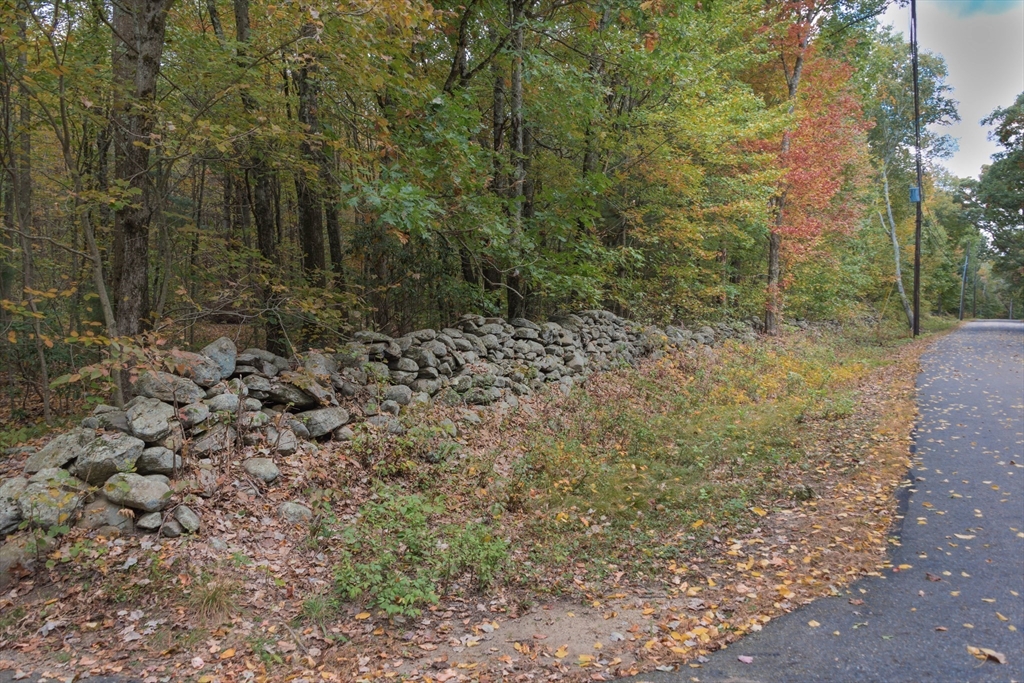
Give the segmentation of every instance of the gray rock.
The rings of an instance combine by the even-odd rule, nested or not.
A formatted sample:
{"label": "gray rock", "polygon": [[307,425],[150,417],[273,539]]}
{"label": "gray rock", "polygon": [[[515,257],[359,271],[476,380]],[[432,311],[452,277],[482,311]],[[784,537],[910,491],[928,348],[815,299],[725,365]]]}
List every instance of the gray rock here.
{"label": "gray rock", "polygon": [[61,467],[85,453],[85,447],[97,437],[96,431],[91,429],[76,428],[53,439],[44,447],[29,457],[24,468],[26,473],[32,474],[48,468]]}
{"label": "gray rock", "polygon": [[398,385],[411,386],[414,381],[418,378],[418,371],[414,372],[392,371],[390,379],[393,385]]}
{"label": "gray rock", "polygon": [[182,458],[167,448],[157,446],[148,448],[142,451],[141,455],[136,463],[137,472],[144,475],[151,474],[159,474],[172,476],[176,470],[180,471],[182,467]]}
{"label": "gray rock", "polygon": [[10,538],[0,546],[0,590],[5,589],[23,575],[29,575],[35,571],[38,562],[45,561],[48,550],[53,546],[54,541],[48,537],[38,538],[32,533],[24,533]]}
{"label": "gray rock", "polygon": [[484,348],[485,351],[490,351],[499,348],[500,346],[497,336],[490,334],[479,336],[479,340]]}
{"label": "gray rock", "polygon": [[100,485],[115,473],[131,471],[135,466],[145,447],[144,441],[122,433],[103,434],[85,447],[85,451],[70,468],[73,475],[91,484]]}
{"label": "gray rock", "polygon": [[203,422],[209,417],[211,410],[208,404],[204,402],[192,403],[182,407],[178,411],[177,418],[184,428],[190,428]]}
{"label": "gray rock", "polygon": [[240,399],[238,395],[231,393],[224,393],[201,402],[207,406],[210,412],[228,412],[233,414],[237,412],[239,407]]}
{"label": "gray rock", "polygon": [[440,373],[439,368],[429,367],[424,367],[419,371],[418,375],[418,379],[435,380],[440,377]]}
{"label": "gray rock", "polygon": [[278,509],[278,513],[281,519],[288,523],[293,525],[300,524],[302,525],[307,524],[312,520],[312,511],[307,507],[294,502],[283,502]]}
{"label": "gray rock", "polygon": [[290,404],[298,408],[309,408],[319,405],[337,405],[337,400],[332,390],[325,388],[317,382],[315,377],[307,372],[284,372],[272,383],[268,398],[284,405]]}
{"label": "gray rock", "polygon": [[258,399],[263,400],[267,399],[272,388],[271,380],[257,375],[250,375],[242,378],[242,381],[252,396]]}
{"label": "gray rock", "polygon": [[458,436],[458,431],[456,426],[452,420],[448,419],[444,419],[439,423],[439,427],[445,435],[454,438]]}
{"label": "gray rock", "polygon": [[161,482],[152,480],[136,473],[119,473],[112,476],[103,486],[103,494],[110,501],[121,505],[148,512],[155,512],[163,509],[169,502],[171,491],[169,487]]}
{"label": "gray rock", "polygon": [[437,379],[418,379],[412,384],[411,389],[415,392],[422,392],[430,395],[434,395],[440,390],[442,385],[441,380]]}
{"label": "gray rock", "polygon": [[412,399],[412,404],[429,404],[431,400],[430,395],[426,392],[418,392],[414,391]]}
{"label": "gray rock", "polygon": [[305,424],[290,414],[287,414],[283,420],[282,425],[292,430],[299,439],[310,439],[310,434]]}
{"label": "gray rock", "polygon": [[335,430],[332,434],[332,440],[343,442],[351,441],[355,435],[353,430],[348,425]]}
{"label": "gray rock", "polygon": [[[112,431],[119,431],[125,433],[130,433],[130,426],[125,411],[116,409],[96,414],[91,418],[96,421],[96,428],[104,429]],[[83,427],[85,425],[83,420]]]}
{"label": "gray rock", "polygon": [[165,437],[171,430],[175,416],[175,411],[172,406],[160,400],[149,398],[143,398],[125,412],[133,436],[145,442],[150,443],[157,441]]}
{"label": "gray rock", "polygon": [[414,361],[421,370],[427,367],[436,367],[438,363],[436,355],[427,348],[412,346],[405,353],[406,357]]}
{"label": "gray rock", "polygon": [[187,377],[201,387],[210,387],[218,383],[221,378],[221,368],[214,360],[204,355],[175,349],[168,354],[167,360],[171,362],[177,375]]}
{"label": "gray rock", "polygon": [[377,332],[366,330],[353,333],[353,338],[357,341],[365,343],[385,343],[393,340],[390,336]]}
{"label": "gray rock", "polygon": [[437,334],[435,330],[431,329],[422,329],[409,333],[408,336],[422,342],[433,340],[436,338]]}
{"label": "gray rock", "polygon": [[175,538],[181,536],[184,531],[179,522],[173,519],[170,519],[165,521],[163,525],[160,529],[160,534],[165,537],[170,538]]}
{"label": "gray rock", "polygon": [[185,505],[179,505],[173,512],[174,519],[179,523],[183,530],[189,533],[197,533],[201,525],[201,520],[198,514]]}
{"label": "gray rock", "polygon": [[360,368],[363,364],[369,360],[365,345],[357,343],[347,343],[335,354],[334,358],[338,365],[344,368]]}
{"label": "gray rock", "polygon": [[168,476],[160,474],[149,474],[143,476],[148,480],[161,483],[169,487],[169,489],[171,485],[171,481]]}
{"label": "gray rock", "polygon": [[429,351],[438,359],[448,356],[448,347],[440,341],[433,340],[431,341],[422,342],[421,348],[425,351]]}
{"label": "gray rock", "polygon": [[181,451],[185,438],[184,431],[180,424],[174,422],[168,435],[149,445],[163,447],[175,452]]}
{"label": "gray rock", "polygon": [[460,393],[464,393],[473,387],[473,378],[468,375],[460,375],[452,380],[451,387],[456,391]]}
{"label": "gray rock", "polygon": [[305,424],[310,436],[314,438],[320,437],[328,434],[347,423],[349,419],[348,411],[340,407],[328,407],[299,413],[296,417]]}
{"label": "gray rock", "polygon": [[465,422],[470,424],[477,425],[483,422],[478,413],[470,411],[463,414],[460,419]]}
{"label": "gray rock", "polygon": [[30,478],[18,498],[18,503],[22,519],[28,521],[31,525],[46,528],[70,523],[72,517],[79,506],[88,487],[86,483],[71,476],[66,469],[48,468],[38,472]]}
{"label": "gray rock", "polygon": [[134,525],[131,516],[119,513],[122,507],[111,502],[102,496],[83,506],[81,516],[75,526],[91,530],[106,527],[115,527],[121,530],[130,532]]}
{"label": "gray rock", "polygon": [[153,531],[159,528],[163,522],[163,515],[159,512],[153,512],[144,514],[138,517],[135,522],[135,526],[140,529],[151,531]]}
{"label": "gray rock", "polygon": [[271,458],[249,458],[243,462],[243,467],[248,474],[253,477],[261,480],[266,483],[272,483],[280,477],[280,471]]}
{"label": "gray rock", "polygon": [[17,501],[29,482],[24,477],[15,477],[4,481],[0,486],[0,539],[16,530],[22,520],[20,507]]}
{"label": "gray rock", "polygon": [[392,372],[397,371],[411,373],[415,373],[419,371],[419,365],[412,359],[407,357],[403,357],[389,363],[389,368]]}
{"label": "gray rock", "polygon": [[407,386],[399,385],[397,386],[389,386],[384,393],[384,397],[386,401],[393,401],[400,405],[407,405],[411,402],[413,391]]}
{"label": "gray rock", "polygon": [[199,456],[207,456],[233,447],[238,433],[230,426],[223,424],[217,424],[197,437],[192,445],[192,452]]}
{"label": "gray rock", "polygon": [[249,388],[247,384],[239,378],[232,378],[227,383],[227,391],[237,395],[242,398],[249,396]]}
{"label": "gray rock", "polygon": [[382,363],[376,362],[367,362],[362,368],[366,374],[367,378],[367,382],[374,382],[378,383],[387,381],[390,377],[390,370],[388,366]]}
{"label": "gray rock", "polygon": [[240,415],[236,423],[239,430],[251,430],[258,429],[266,425],[270,422],[270,417],[263,412],[249,411]]}
{"label": "gray rock", "polygon": [[167,403],[182,405],[196,402],[205,397],[205,391],[190,379],[158,371],[148,371],[141,374],[133,386],[135,392],[144,397],[158,399]]}
{"label": "gray rock", "polygon": [[478,327],[474,333],[479,337],[483,337],[489,335],[493,335],[495,336],[504,333],[504,329],[502,325],[497,323],[489,323]]}
{"label": "gray rock", "polygon": [[401,409],[400,404],[395,401],[391,400],[386,400],[381,404],[380,408],[382,412],[396,416],[398,415]]}
{"label": "gray rock", "polygon": [[292,430],[285,428],[279,431],[272,426],[267,428],[267,443],[270,447],[275,448],[278,453],[285,456],[291,455],[298,450],[299,443],[298,439]]}
{"label": "gray rock", "polygon": [[501,390],[494,387],[489,388],[474,388],[464,394],[463,399],[467,404],[474,405],[489,405],[501,399]]}
{"label": "gray rock", "polygon": [[332,358],[322,353],[311,351],[301,355],[300,359],[304,369],[313,375],[319,377],[326,377],[338,371],[338,363]]}
{"label": "gray rock", "polygon": [[527,328],[517,328],[513,333],[513,339],[520,340],[536,340],[540,338],[539,332],[533,329]]}
{"label": "gray rock", "polygon": [[243,407],[248,411],[258,411],[262,409],[262,402],[254,398],[245,398],[243,401]]}
{"label": "gray rock", "polygon": [[226,337],[221,337],[203,348],[200,353],[205,356],[213,360],[218,367],[220,372],[220,378],[225,379],[229,377],[234,373],[235,369],[237,354],[237,348],[233,341]]}

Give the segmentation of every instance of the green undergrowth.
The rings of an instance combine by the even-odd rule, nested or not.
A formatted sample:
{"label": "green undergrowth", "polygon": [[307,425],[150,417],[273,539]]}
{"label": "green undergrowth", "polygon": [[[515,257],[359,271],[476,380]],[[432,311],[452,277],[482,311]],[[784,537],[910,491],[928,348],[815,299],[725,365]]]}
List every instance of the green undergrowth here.
{"label": "green undergrowth", "polygon": [[[594,378],[588,391],[575,393],[556,413],[545,415],[542,429],[532,430],[523,453],[507,476],[493,478],[492,494],[509,528],[516,528],[514,546],[526,560],[518,577],[523,586],[572,591],[573,573],[582,565],[595,577],[617,571],[648,579],[669,561],[702,554],[708,540],[752,529],[772,506],[794,504],[813,496],[817,479],[843,466],[850,453],[825,454],[814,447],[822,431],[839,433],[858,408],[857,380],[892,361],[894,347],[906,341],[902,329],[850,333],[810,332],[743,345],[728,342],[715,351],[669,354],[639,370],[629,369]],[[488,456],[499,459],[501,443]]]}

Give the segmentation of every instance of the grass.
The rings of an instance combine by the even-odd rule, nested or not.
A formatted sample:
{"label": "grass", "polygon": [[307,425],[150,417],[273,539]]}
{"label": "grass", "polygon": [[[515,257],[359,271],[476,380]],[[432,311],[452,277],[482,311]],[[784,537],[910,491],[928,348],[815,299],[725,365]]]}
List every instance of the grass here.
{"label": "grass", "polygon": [[[648,575],[667,560],[700,552],[711,534],[740,533],[757,525],[760,512],[780,503],[795,504],[812,496],[818,469],[843,466],[844,452],[822,454],[814,450],[823,422],[836,434],[857,408],[856,380],[890,361],[894,345],[903,343],[898,330],[879,343],[869,335],[852,339],[831,333],[802,333],[783,340],[763,340],[747,346],[727,343],[713,353],[672,354],[639,370],[627,369],[594,377],[585,392],[574,393],[569,402],[546,414],[546,429],[532,429],[508,475],[493,475],[490,503],[500,506],[503,524],[514,536],[513,545],[527,561],[520,580],[525,587],[548,583],[556,592],[572,582],[542,578],[570,574],[581,563],[600,576],[610,563],[636,575]],[[511,445],[501,442],[472,466],[491,473]]]}
{"label": "grass", "polygon": [[204,622],[215,622],[221,620],[233,612],[237,610],[237,598],[239,587],[236,582],[231,579],[218,575],[210,575],[203,573],[193,584],[187,599],[187,604],[194,615]]}

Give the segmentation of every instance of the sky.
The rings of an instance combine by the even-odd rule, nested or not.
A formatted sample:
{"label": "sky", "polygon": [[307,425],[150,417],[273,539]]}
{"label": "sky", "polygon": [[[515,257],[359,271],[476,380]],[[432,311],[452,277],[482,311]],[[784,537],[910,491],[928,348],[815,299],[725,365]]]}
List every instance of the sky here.
{"label": "sky", "polygon": [[[959,103],[961,123],[936,129],[959,139],[959,151],[951,158],[942,162],[955,176],[977,178],[983,165],[990,163],[990,155],[1000,148],[986,138],[990,127],[981,125],[980,121],[996,108],[1010,105],[1024,89],[1024,0],[917,0],[919,48],[944,56],[949,72],[948,83],[955,89],[952,95]],[[904,7],[891,6],[882,17],[882,22],[902,31],[909,40],[910,10],[909,4]]]}

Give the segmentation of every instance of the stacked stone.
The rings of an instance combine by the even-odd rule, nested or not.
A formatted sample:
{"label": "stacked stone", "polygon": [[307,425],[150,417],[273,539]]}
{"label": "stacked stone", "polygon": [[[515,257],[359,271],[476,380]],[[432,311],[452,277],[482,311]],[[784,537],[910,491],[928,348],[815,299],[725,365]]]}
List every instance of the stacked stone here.
{"label": "stacked stone", "polygon": [[450,405],[518,405],[518,398],[552,384],[565,393],[593,372],[628,365],[664,348],[716,344],[727,338],[754,339],[752,327],[745,322],[721,323],[696,329],[643,327],[606,311],[592,310],[543,322],[465,315],[451,328],[418,330],[398,337],[362,330],[335,352],[310,351],[290,360],[254,347],[238,352],[230,338],[220,338],[197,353],[172,350],[165,359],[174,372],[146,371],[133,383],[134,398],[121,409],[101,404],[75,429],[57,437],[27,460],[24,475],[0,483],[0,538],[17,530],[24,522],[44,528],[76,522],[87,527],[117,526],[156,530],[171,536],[199,530],[199,516],[184,504],[168,509],[174,499],[171,478],[180,474],[184,447],[197,466],[185,488],[210,497],[217,487],[212,460],[240,445],[259,446],[263,456],[246,459],[242,466],[253,479],[272,484],[280,474],[273,457],[292,455],[304,440],[352,438],[351,421],[360,419],[396,434],[404,430],[397,416],[411,404],[430,402],[433,397]]}

